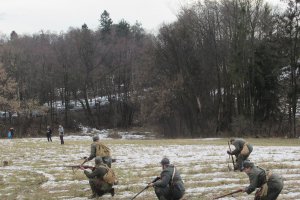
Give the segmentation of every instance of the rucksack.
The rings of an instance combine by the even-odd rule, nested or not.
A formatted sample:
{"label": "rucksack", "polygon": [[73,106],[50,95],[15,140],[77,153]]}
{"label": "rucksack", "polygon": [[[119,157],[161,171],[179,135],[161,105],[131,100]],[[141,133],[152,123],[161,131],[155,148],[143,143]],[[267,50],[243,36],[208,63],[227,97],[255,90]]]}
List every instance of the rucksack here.
{"label": "rucksack", "polygon": [[107,183],[113,185],[116,181],[117,178],[113,170],[107,166],[105,165],[103,165],[99,167],[107,169],[107,173],[103,176],[103,180]]}
{"label": "rucksack", "polygon": [[100,142],[97,142],[96,145],[96,156],[104,157],[109,156],[110,156],[110,150],[107,146]]}

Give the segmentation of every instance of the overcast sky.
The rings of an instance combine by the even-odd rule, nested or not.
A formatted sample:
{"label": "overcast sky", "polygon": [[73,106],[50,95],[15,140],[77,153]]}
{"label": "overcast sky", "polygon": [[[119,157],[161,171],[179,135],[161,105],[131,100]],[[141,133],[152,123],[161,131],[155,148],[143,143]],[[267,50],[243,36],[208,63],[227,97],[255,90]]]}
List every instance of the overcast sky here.
{"label": "overcast sky", "polygon": [[[110,14],[110,16],[114,23],[118,23],[122,19],[124,19],[132,25],[137,21],[141,23],[144,28],[149,32],[155,32],[162,23],[169,23],[176,20],[176,15],[182,6],[195,1],[196,0],[0,0],[0,34],[5,34],[9,35],[13,30],[20,34],[28,34],[37,33],[42,30],[45,31],[49,30],[58,33],[62,31],[66,32],[70,26],[78,28],[85,23],[87,24],[89,28],[95,30],[99,25],[100,14],[106,9]],[[279,2],[279,0],[267,0],[273,2]]]}
{"label": "overcast sky", "polygon": [[0,32],[8,34],[13,30],[20,34],[27,33],[36,33],[42,30],[46,31],[47,30],[58,32],[63,31],[67,31],[69,27],[81,27],[81,25],[85,23],[92,29],[96,29],[99,25],[100,14],[106,9],[109,13],[114,23],[118,23],[122,19],[124,19],[132,25],[138,20],[147,31],[156,30],[160,24],[164,22],[168,23],[176,20],[176,14],[179,9],[180,5],[193,0],[0,0]]}

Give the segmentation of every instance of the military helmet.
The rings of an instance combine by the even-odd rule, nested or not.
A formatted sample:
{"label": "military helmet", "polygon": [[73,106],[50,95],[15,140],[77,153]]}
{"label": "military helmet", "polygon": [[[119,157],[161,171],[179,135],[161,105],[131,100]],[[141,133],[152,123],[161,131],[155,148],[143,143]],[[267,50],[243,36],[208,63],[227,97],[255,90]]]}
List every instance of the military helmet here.
{"label": "military helmet", "polygon": [[99,164],[103,163],[102,157],[99,157],[99,156],[95,158],[95,164]]}
{"label": "military helmet", "polygon": [[99,140],[99,135],[95,135],[94,137],[93,135],[93,141],[95,141]]}
{"label": "military helmet", "polygon": [[170,164],[170,160],[169,159],[165,157],[165,158],[162,159],[160,163],[162,164],[160,165],[169,165]]}
{"label": "military helmet", "polygon": [[253,167],[254,165],[254,163],[249,160],[245,160],[243,163],[242,171],[243,170],[246,168]]}

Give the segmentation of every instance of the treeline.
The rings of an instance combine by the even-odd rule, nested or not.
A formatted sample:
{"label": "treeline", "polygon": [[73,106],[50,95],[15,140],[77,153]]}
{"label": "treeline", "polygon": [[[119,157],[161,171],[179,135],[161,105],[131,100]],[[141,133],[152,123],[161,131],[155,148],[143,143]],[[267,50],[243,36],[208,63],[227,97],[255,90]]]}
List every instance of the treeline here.
{"label": "treeline", "polygon": [[[297,104],[299,96],[299,57],[300,53],[299,44],[299,4],[292,0],[288,1],[287,8],[280,12],[260,0],[229,0],[217,1],[207,0],[181,9],[176,22],[162,25],[157,35],[146,33],[140,23],[131,25],[123,19],[116,25],[105,10],[100,17],[98,30],[92,30],[85,24],[80,28],[71,28],[65,33],[57,34],[42,32],[32,35],[19,35],[13,31],[8,39],[2,36],[0,50],[2,66],[0,70],[2,86],[0,86],[0,110],[28,113],[36,109],[45,113],[46,118],[40,121],[40,129],[48,124],[63,123],[67,127],[73,127],[75,122],[69,105],[71,100],[77,100],[84,110],[78,114],[84,116],[86,124],[97,128],[110,127],[108,128],[139,126],[151,127],[168,137],[184,137],[217,136],[233,133],[237,136],[282,136],[297,137]],[[29,114],[17,121],[24,131],[29,128],[33,119]],[[107,97],[109,103],[103,107],[99,102],[92,109],[90,100],[103,96]],[[55,107],[56,101],[61,101],[65,108],[62,113],[57,114]],[[49,105],[49,109],[42,106],[45,102]]]}

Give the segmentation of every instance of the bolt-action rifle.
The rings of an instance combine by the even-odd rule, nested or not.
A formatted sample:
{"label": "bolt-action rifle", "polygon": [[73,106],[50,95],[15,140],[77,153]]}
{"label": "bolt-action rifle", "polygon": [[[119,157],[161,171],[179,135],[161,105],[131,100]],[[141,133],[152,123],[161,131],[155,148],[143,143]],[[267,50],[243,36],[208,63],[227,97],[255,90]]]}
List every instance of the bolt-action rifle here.
{"label": "bolt-action rifle", "polygon": [[237,190],[227,194],[213,198],[214,199],[219,199],[227,196],[232,195],[236,193],[242,192],[243,190],[244,189],[241,189]]}
{"label": "bolt-action rifle", "polygon": [[67,165],[63,167],[68,167],[72,168],[73,172],[75,172],[77,170],[82,168],[87,169],[91,169],[93,171],[95,168],[96,167],[85,165],[80,166],[82,165]]}
{"label": "bolt-action rifle", "polygon": [[[112,159],[112,163],[119,161],[123,162],[124,160],[113,158]],[[82,159],[84,160],[88,158],[89,157],[83,157]]]}
{"label": "bolt-action rifle", "polygon": [[[88,162],[87,158],[89,157],[83,157],[84,161],[80,164],[82,165],[86,163],[87,162]],[[112,163],[116,162],[118,160],[116,159],[112,159]]]}
{"label": "bolt-action rifle", "polygon": [[[232,159],[233,167],[235,167],[235,163],[234,160],[233,155],[230,155],[231,159]],[[233,152],[231,150],[230,143],[228,140],[228,144],[230,152]]]}
{"label": "bolt-action rifle", "polygon": [[129,200],[132,200],[136,198],[136,197],[147,189],[149,188],[150,183],[153,183],[160,179],[160,177],[156,177],[154,180],[149,183],[148,184],[147,186],[138,193],[132,198]]}

